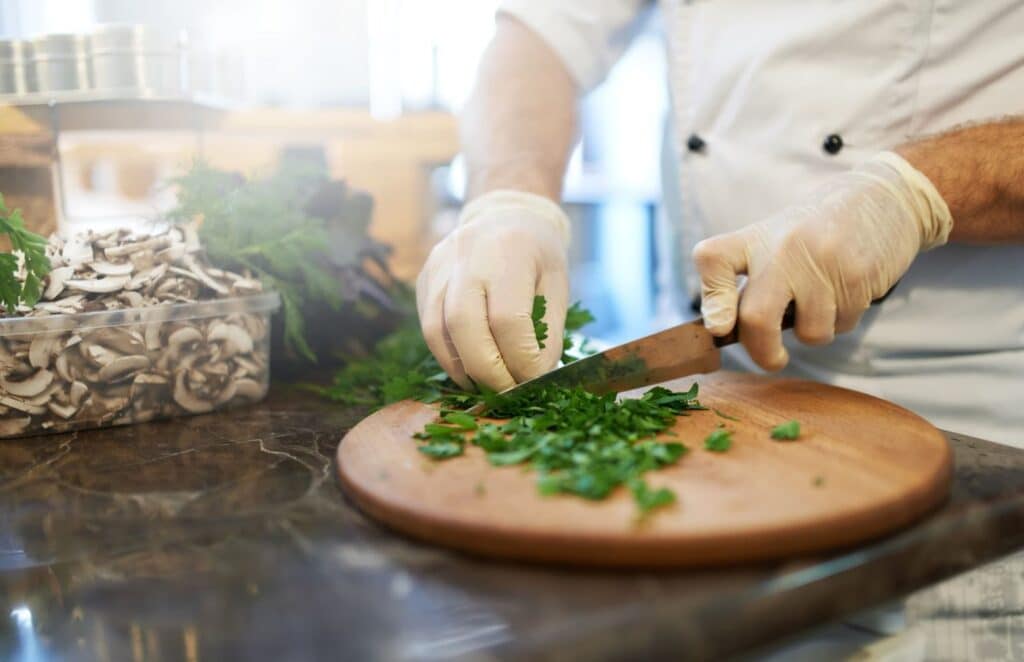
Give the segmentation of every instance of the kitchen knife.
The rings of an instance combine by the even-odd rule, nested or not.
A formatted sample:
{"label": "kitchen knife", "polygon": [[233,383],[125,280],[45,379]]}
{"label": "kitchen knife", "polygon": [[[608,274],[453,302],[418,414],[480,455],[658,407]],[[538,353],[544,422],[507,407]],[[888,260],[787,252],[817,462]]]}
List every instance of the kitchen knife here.
{"label": "kitchen knife", "polygon": [[[714,337],[704,326],[702,318],[693,320],[578,360],[517,385],[501,394],[515,396],[537,387],[552,385],[583,388],[596,394],[616,393],[694,374],[714,372],[720,367],[720,348],[736,343],[739,339],[738,323],[726,336]],[[795,321],[795,305],[791,302],[785,310],[781,326],[783,330],[792,329]],[[871,302],[872,307],[885,301],[896,288],[898,281],[887,293]],[[486,407],[481,403],[469,409],[469,413],[480,414]]]}
{"label": "kitchen knife", "polygon": [[[575,361],[511,388],[502,394],[513,396],[531,389],[551,385],[581,387],[588,391],[601,394],[629,390],[692,374],[713,372],[720,367],[720,348],[738,342],[738,332],[736,328],[726,336],[714,337],[704,326],[702,318],[693,320]],[[782,329],[792,329],[794,321],[794,309],[791,303],[784,314]]]}

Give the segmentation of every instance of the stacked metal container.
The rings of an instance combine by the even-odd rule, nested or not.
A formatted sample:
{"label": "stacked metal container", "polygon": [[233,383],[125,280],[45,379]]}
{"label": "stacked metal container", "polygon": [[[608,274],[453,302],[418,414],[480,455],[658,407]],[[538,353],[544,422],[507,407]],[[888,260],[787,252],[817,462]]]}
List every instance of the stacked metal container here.
{"label": "stacked metal container", "polygon": [[[50,95],[59,100],[74,100],[77,93],[84,98],[176,98],[198,90],[189,85],[189,65],[196,66],[195,54],[190,55],[184,33],[146,25],[127,25],[111,24],[100,26],[86,34],[48,34],[29,40],[0,40],[0,96],[12,97],[15,103],[18,96],[36,97]],[[207,88],[200,91],[216,95],[216,90]]]}
{"label": "stacked metal container", "polygon": [[25,94],[37,89],[34,73],[34,69],[31,65],[32,53],[32,46],[31,42],[15,39],[0,40],[0,94]]}

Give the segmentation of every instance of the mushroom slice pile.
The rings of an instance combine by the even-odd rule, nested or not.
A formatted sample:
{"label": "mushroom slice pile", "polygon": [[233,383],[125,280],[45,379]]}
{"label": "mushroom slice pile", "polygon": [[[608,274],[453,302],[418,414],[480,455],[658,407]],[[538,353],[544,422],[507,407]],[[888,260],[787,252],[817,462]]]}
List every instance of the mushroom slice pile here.
{"label": "mushroom slice pile", "polygon": [[261,292],[261,283],[248,273],[234,273],[209,266],[193,226],[175,226],[159,233],[139,234],[126,230],[84,234],[68,238],[50,237],[46,251],[53,267],[44,285],[42,299],[35,307],[18,311],[28,317],[108,311],[98,323],[95,316],[71,330],[0,336],[0,437],[143,421],[172,416],[200,413],[264,398],[269,382],[269,314],[237,312],[246,305],[225,300],[223,313],[212,317],[182,319],[171,305],[228,297],[239,297]]}
{"label": "mushroom slice pile", "polygon": [[60,431],[109,424],[139,422],[179,415],[205,413],[225,406],[258,401],[266,394],[269,378],[269,340],[265,314],[235,313],[209,318],[78,329],[78,331],[0,338],[0,437],[44,431]]}
{"label": "mushroom slice pile", "polygon": [[123,229],[100,233],[89,232],[65,239],[55,235],[48,240],[47,252],[52,268],[46,280],[41,302],[32,308],[23,308],[19,312],[30,317],[88,311],[146,307],[168,303],[185,303],[205,299],[252,294],[262,291],[262,284],[249,273],[238,274],[214,268],[207,263],[194,226],[170,226],[161,232],[139,234]]}

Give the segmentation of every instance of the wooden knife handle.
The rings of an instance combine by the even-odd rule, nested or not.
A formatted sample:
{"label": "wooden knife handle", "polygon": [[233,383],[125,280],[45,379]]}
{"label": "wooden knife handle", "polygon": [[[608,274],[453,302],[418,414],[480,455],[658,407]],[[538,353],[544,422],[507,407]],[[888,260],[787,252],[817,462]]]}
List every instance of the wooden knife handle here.
{"label": "wooden knife handle", "polygon": [[[731,332],[724,336],[714,338],[714,342],[715,346],[720,348],[738,342],[739,338],[738,324],[736,324]],[[787,307],[784,313],[781,326],[782,330],[793,329],[795,322],[795,303],[791,301]],[[879,298],[871,302],[872,306],[879,304],[886,300],[899,283],[898,281],[889,291]]]}
{"label": "wooden knife handle", "polygon": [[[739,342],[739,337],[738,322],[727,335],[713,338],[715,346],[720,348]],[[790,302],[784,313],[781,326],[782,330],[792,329],[795,322],[795,306],[794,302]]]}

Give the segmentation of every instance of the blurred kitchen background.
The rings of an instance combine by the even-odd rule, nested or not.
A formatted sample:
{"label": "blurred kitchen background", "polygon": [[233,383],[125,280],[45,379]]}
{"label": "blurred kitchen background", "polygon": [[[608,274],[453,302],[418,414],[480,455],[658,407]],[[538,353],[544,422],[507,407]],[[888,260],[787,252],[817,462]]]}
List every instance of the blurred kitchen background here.
{"label": "blurred kitchen background", "polygon": [[[0,0],[0,191],[28,216],[69,230],[156,218],[174,199],[167,180],[187,167],[198,154],[217,166],[251,173],[269,169],[284,156],[307,159],[375,196],[374,236],[393,245],[394,272],[411,281],[433,242],[453,226],[463,189],[454,115],[470,90],[477,62],[494,28],[494,0]],[[656,265],[657,218],[662,211],[659,166],[667,109],[664,53],[656,14],[639,25],[640,36],[606,82],[584,102],[583,138],[570,166],[564,197],[575,227],[572,251],[572,292],[599,318],[589,332],[610,342],[639,336],[667,323],[671,314],[655,310],[659,279],[678,277],[670,265]],[[49,52],[48,68],[15,75],[19,60]],[[75,48],[94,48],[89,69],[74,70]],[[80,35],[42,40],[41,35]]]}

